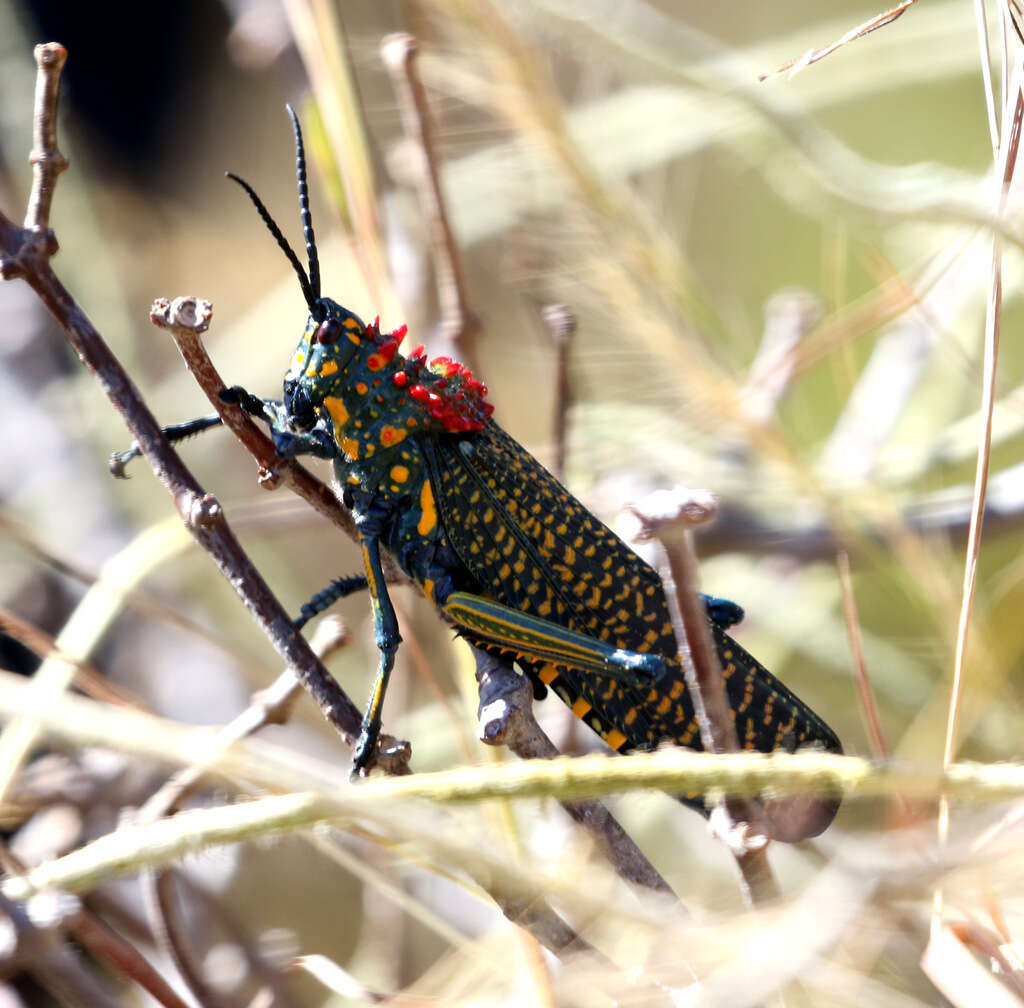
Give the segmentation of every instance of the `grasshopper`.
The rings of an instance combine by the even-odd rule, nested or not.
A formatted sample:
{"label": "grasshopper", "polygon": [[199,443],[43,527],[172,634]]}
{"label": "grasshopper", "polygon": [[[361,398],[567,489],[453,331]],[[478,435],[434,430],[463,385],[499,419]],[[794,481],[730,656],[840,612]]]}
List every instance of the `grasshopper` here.
{"label": "grasshopper", "polygon": [[[387,333],[321,293],[320,271],[309,203],[302,136],[298,118],[289,105],[296,147],[299,202],[308,262],[305,268],[252,187],[234,174],[295,271],[310,314],[284,379],[282,400],[257,398],[238,386],[221,394],[266,422],[281,458],[309,455],[331,460],[344,503],[354,515],[366,576],[340,579],[304,607],[299,625],[339,597],[357,589],[368,589],[380,659],[352,765],[359,774],[372,765],[381,724],[382,703],[401,637],[381,565],[383,547],[460,634],[477,647],[513,660],[531,680],[539,696],[549,687],[613,750],[652,749],[665,741],[700,750],[701,743],[662,584],[658,575],[493,420],[486,388],[462,364],[442,356],[428,361],[422,347],[400,353],[406,327]],[[841,753],[841,743],[828,725],[725,632],[742,617],[742,609],[724,599],[704,599],[741,747],[764,752],[814,746]],[[781,826],[776,835],[791,840],[819,834],[832,821],[839,799],[822,798],[797,822]],[[219,423],[215,416],[167,428],[174,440]],[[701,795],[680,795],[682,801],[704,810]]]}

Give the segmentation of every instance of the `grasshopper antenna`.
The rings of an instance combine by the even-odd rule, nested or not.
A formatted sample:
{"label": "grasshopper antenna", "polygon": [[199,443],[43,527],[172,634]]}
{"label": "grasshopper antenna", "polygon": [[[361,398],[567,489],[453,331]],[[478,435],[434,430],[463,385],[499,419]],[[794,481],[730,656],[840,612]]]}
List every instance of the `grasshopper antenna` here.
{"label": "grasshopper antenna", "polygon": [[308,195],[306,164],[302,135],[299,120],[292,106],[287,104],[286,109],[292,121],[296,152],[296,168],[300,213],[309,266],[308,276],[310,289],[314,298],[319,299],[321,295],[320,271]]}
{"label": "grasshopper antenna", "polygon": [[300,126],[296,114],[290,105],[285,106],[292,120],[296,149],[296,159],[300,212],[309,265],[308,274],[277,224],[253,188],[242,178],[231,172],[226,172],[226,176],[238,184],[248,195],[263,221],[292,266],[298,278],[304,298],[312,315],[320,320],[323,309],[319,306],[320,294],[320,272],[309,204],[305,157]]}

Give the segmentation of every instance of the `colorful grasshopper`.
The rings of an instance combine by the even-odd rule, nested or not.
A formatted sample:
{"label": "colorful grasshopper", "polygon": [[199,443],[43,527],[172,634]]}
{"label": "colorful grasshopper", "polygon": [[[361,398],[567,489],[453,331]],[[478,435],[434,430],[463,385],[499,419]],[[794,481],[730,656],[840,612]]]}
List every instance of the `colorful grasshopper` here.
{"label": "colorful grasshopper", "polygon": [[[236,387],[229,396],[269,424],[277,452],[284,458],[305,454],[331,459],[360,536],[366,577],[341,580],[306,606],[300,623],[344,593],[368,587],[381,661],[354,757],[354,770],[365,771],[375,756],[383,698],[401,637],[381,567],[382,545],[463,637],[478,647],[514,659],[541,695],[548,686],[614,750],[647,749],[666,741],[700,750],[701,743],[660,578],[493,420],[486,388],[458,363],[443,356],[428,362],[420,346],[404,357],[399,351],[406,327],[386,334],[320,293],[319,267],[308,201],[301,130],[289,106],[295,136],[300,211],[308,257],[308,274],[251,186],[236,176],[296,272],[310,315],[284,380],[283,401],[261,400]],[[742,747],[763,752],[814,745],[839,753],[842,745],[830,728],[724,631],[743,616],[738,605],[707,598],[709,621],[724,671],[726,690]],[[824,799],[785,838],[816,835],[830,823],[839,801]],[[172,437],[182,437],[218,421],[208,418],[168,429]],[[703,809],[699,794],[681,799]]]}

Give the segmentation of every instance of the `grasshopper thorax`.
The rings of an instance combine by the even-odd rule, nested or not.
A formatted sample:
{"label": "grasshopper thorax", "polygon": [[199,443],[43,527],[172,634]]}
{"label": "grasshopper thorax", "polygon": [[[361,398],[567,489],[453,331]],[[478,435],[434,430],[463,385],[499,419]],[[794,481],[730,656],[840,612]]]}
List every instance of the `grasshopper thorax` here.
{"label": "grasshopper thorax", "polygon": [[284,381],[284,404],[293,426],[308,430],[324,415],[330,419],[336,442],[349,462],[370,458],[401,443],[409,435],[424,432],[462,433],[481,429],[494,409],[485,399],[487,389],[465,367],[443,356],[428,362],[421,346],[407,357],[398,352],[407,327],[382,334],[377,319],[368,326],[348,310],[327,298],[319,299],[317,314],[311,314]]}
{"label": "grasshopper thorax", "polygon": [[284,405],[290,427],[308,432],[326,412],[333,424],[336,441],[348,461],[367,457],[404,440],[411,432],[428,431],[459,433],[482,429],[494,409],[485,399],[487,390],[463,365],[442,356],[428,363],[420,346],[407,359],[397,352],[407,328],[382,335],[377,321],[368,327],[355,314],[320,293],[320,271],[309,203],[301,128],[293,108],[286,106],[294,131],[300,213],[307,254],[308,272],[251,186],[236,175],[228,175],[244,189],[294,269],[309,310],[307,324],[284,381]]}

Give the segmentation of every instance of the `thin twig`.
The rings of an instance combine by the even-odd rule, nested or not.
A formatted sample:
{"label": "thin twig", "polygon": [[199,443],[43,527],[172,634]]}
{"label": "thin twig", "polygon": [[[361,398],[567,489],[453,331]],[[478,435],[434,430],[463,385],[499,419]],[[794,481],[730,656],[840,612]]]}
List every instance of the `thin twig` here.
{"label": "thin twig", "polygon": [[[191,297],[180,297],[171,301],[165,298],[156,299],[149,315],[152,323],[170,333],[187,367],[224,423],[256,460],[260,471],[260,485],[267,489],[275,489],[282,484],[287,486],[352,539],[358,538],[353,519],[331,490],[294,459],[281,459],[276,453],[272,442],[241,407],[224,403],[219,397],[226,385],[210,359],[201,338],[212,316],[212,305],[207,301]],[[391,579],[407,580],[393,562],[386,563],[386,573]]]}
{"label": "thin twig", "polygon": [[555,348],[555,396],[553,429],[552,472],[560,480],[564,479],[567,431],[567,417],[572,404],[572,392],[568,368],[568,354],[577,323],[575,315],[567,306],[558,304],[544,306],[541,316],[548,329]]}
{"label": "thin twig", "polygon": [[147,709],[141,701],[113,683],[99,672],[90,662],[80,660],[62,651],[51,636],[30,622],[21,618],[4,606],[0,605],[0,632],[16,640],[39,658],[55,658],[76,666],[74,682],[85,694],[95,699],[120,706],[125,706],[140,710]]}
{"label": "thin twig", "polygon": [[[3,250],[0,271],[6,280],[19,275],[29,283],[60,325],[84,365],[90,370],[126,423],[172,499],[187,528],[212,558],[279,652],[296,671],[323,713],[349,746],[353,745],[360,734],[361,713],[317,660],[228,527],[218,502],[205,492],[168,443],[157,422],[121,366],[79,306],[54,274],[48,262],[57,249],[52,234],[18,228],[4,215],[0,213],[0,246]],[[53,103],[35,111],[43,137],[55,137],[55,87],[36,90]],[[380,755],[379,763],[391,767],[407,766],[408,750],[398,747]],[[53,67],[40,65],[40,73],[51,74]],[[45,156],[36,171],[48,162]]]}
{"label": "thin twig", "polygon": [[[285,668],[271,685],[255,693],[247,707],[219,730],[213,746],[207,751],[205,760],[178,772],[162,787],[149,798],[137,815],[137,822],[150,822],[174,812],[202,779],[207,765],[236,741],[254,734],[268,724],[281,724],[287,721],[301,686],[291,668]],[[320,621],[309,645],[321,661],[326,660],[329,655],[349,642],[350,638],[347,630],[340,620],[329,618]]]}
{"label": "thin twig", "polygon": [[974,0],[974,8],[982,78],[993,159],[998,162],[1000,147],[1000,135],[996,112],[996,96],[991,74],[991,63],[986,14],[984,0]]}
{"label": "thin twig", "polygon": [[[0,894],[0,912],[13,926],[16,938],[16,952],[25,967],[44,988],[53,994],[62,1002],[78,1008],[117,1008],[120,1001],[85,968],[70,944],[62,941],[59,930],[63,921],[55,922],[53,926],[39,927],[31,918],[26,907]],[[75,908],[77,913],[78,900],[71,900]]]}
{"label": "thin twig", "polygon": [[69,932],[90,954],[123,976],[133,981],[165,1008],[186,1008],[185,1003],[137,949],[98,917],[84,909],[70,925]]}
{"label": "thin twig", "polygon": [[48,228],[51,207],[57,178],[68,166],[68,161],[57,147],[55,114],[61,73],[67,57],[67,50],[58,43],[47,43],[35,46],[34,53],[38,69],[34,107],[33,130],[34,138],[29,160],[33,167],[33,182],[24,223],[24,228],[41,232]]}
{"label": "thin twig", "polygon": [[[986,318],[981,406],[982,424],[980,428],[974,494],[966,553],[962,599],[957,633],[954,671],[943,753],[943,766],[950,766],[955,756],[969,624],[974,594],[991,452],[993,409],[995,401],[1002,304],[1002,244],[997,236],[993,238],[992,269]],[[998,156],[1002,163],[1001,182],[997,213],[1003,216],[1017,160],[1024,107],[1024,65],[1019,65],[1014,77],[1014,110],[1003,136],[1003,147]],[[949,824],[949,805],[947,797],[940,798],[937,826],[939,846],[947,843]],[[937,939],[942,920],[942,889],[936,889],[933,902],[932,939]]]}
{"label": "thin twig", "polygon": [[[66,910],[64,923],[70,935],[90,954],[116,972],[139,985],[165,1008],[186,1008],[185,1004],[140,952],[128,941],[84,906],[79,906],[76,902],[73,908]],[[26,866],[5,846],[1,846],[0,853],[5,871],[12,874],[23,872]]]}
{"label": "thin twig", "polygon": [[154,940],[158,948],[169,957],[178,973],[193,996],[203,1008],[225,1008],[225,1003],[210,987],[187,951],[187,943],[176,941],[174,936],[180,936],[189,930],[182,920],[170,872],[147,867],[140,872],[142,891]]}
{"label": "thin twig", "polygon": [[418,44],[411,35],[401,33],[388,36],[381,45],[382,59],[391,76],[398,100],[406,136],[420,151],[420,170],[416,172],[421,210],[429,224],[441,319],[442,335],[451,345],[454,352],[472,366],[476,366],[475,341],[481,330],[480,321],[470,307],[460,253],[450,225],[440,181],[429,106],[417,63]]}
{"label": "thin twig", "polygon": [[891,9],[873,17],[845,33],[842,37],[830,44],[820,48],[810,50],[799,58],[786,61],[774,71],[758,74],[758,80],[762,82],[776,75],[789,71],[790,79],[803,69],[825,58],[843,46],[859,39],[897,20],[917,0],[904,0]]}
{"label": "thin twig", "polygon": [[[865,661],[862,635],[853,587],[848,552],[840,549],[836,558],[838,578],[842,596],[844,618],[847,629],[862,715],[867,726],[873,756],[879,759],[889,759],[891,752],[882,725],[875,695]],[[900,794],[895,800],[900,821],[906,827],[917,825],[918,821],[905,798]]]}
{"label": "thin twig", "polygon": [[[706,613],[700,600],[696,561],[688,526],[706,521],[714,511],[714,498],[682,490],[669,502],[662,492],[629,509],[642,522],[644,538],[657,535],[664,548],[668,576],[662,575],[665,592],[704,752],[712,753],[737,753],[740,749],[726,693],[721,665],[708,628]],[[751,906],[776,898],[779,890],[767,859],[767,840],[770,825],[753,801],[727,794],[725,805],[731,819],[746,836],[741,836],[741,847],[733,850],[743,883],[744,894]]]}
{"label": "thin twig", "polygon": [[882,726],[876,700],[864,658],[863,643],[852,584],[849,557],[846,551],[839,551],[836,559],[839,582],[842,594],[844,616],[848,632],[855,677],[863,715],[868,729],[872,752],[875,757],[885,759],[891,754]]}
{"label": "thin twig", "polygon": [[[532,709],[532,688],[528,680],[499,659],[474,648],[480,697],[479,720],[479,738],[488,745],[505,745],[521,759],[553,759],[561,754],[535,720]],[[671,893],[670,887],[607,809],[595,801],[561,802],[568,814],[597,840],[617,874],[629,881],[659,891]]]}
{"label": "thin twig", "polygon": [[[293,671],[287,667],[269,687],[256,693],[245,710],[220,729],[216,742],[203,764],[197,764],[178,772],[148,800],[138,814],[137,821],[142,823],[155,821],[177,810],[185,798],[203,778],[206,764],[236,741],[253,734],[269,723],[280,724],[287,720],[301,686]],[[197,1000],[204,1005],[218,1001],[193,961],[188,938],[189,930],[183,923],[177,910],[173,879],[169,870],[147,869],[141,873],[140,879],[154,936],[178,970],[181,977]],[[348,632],[337,618],[320,621],[310,645],[321,661],[350,640]]]}

